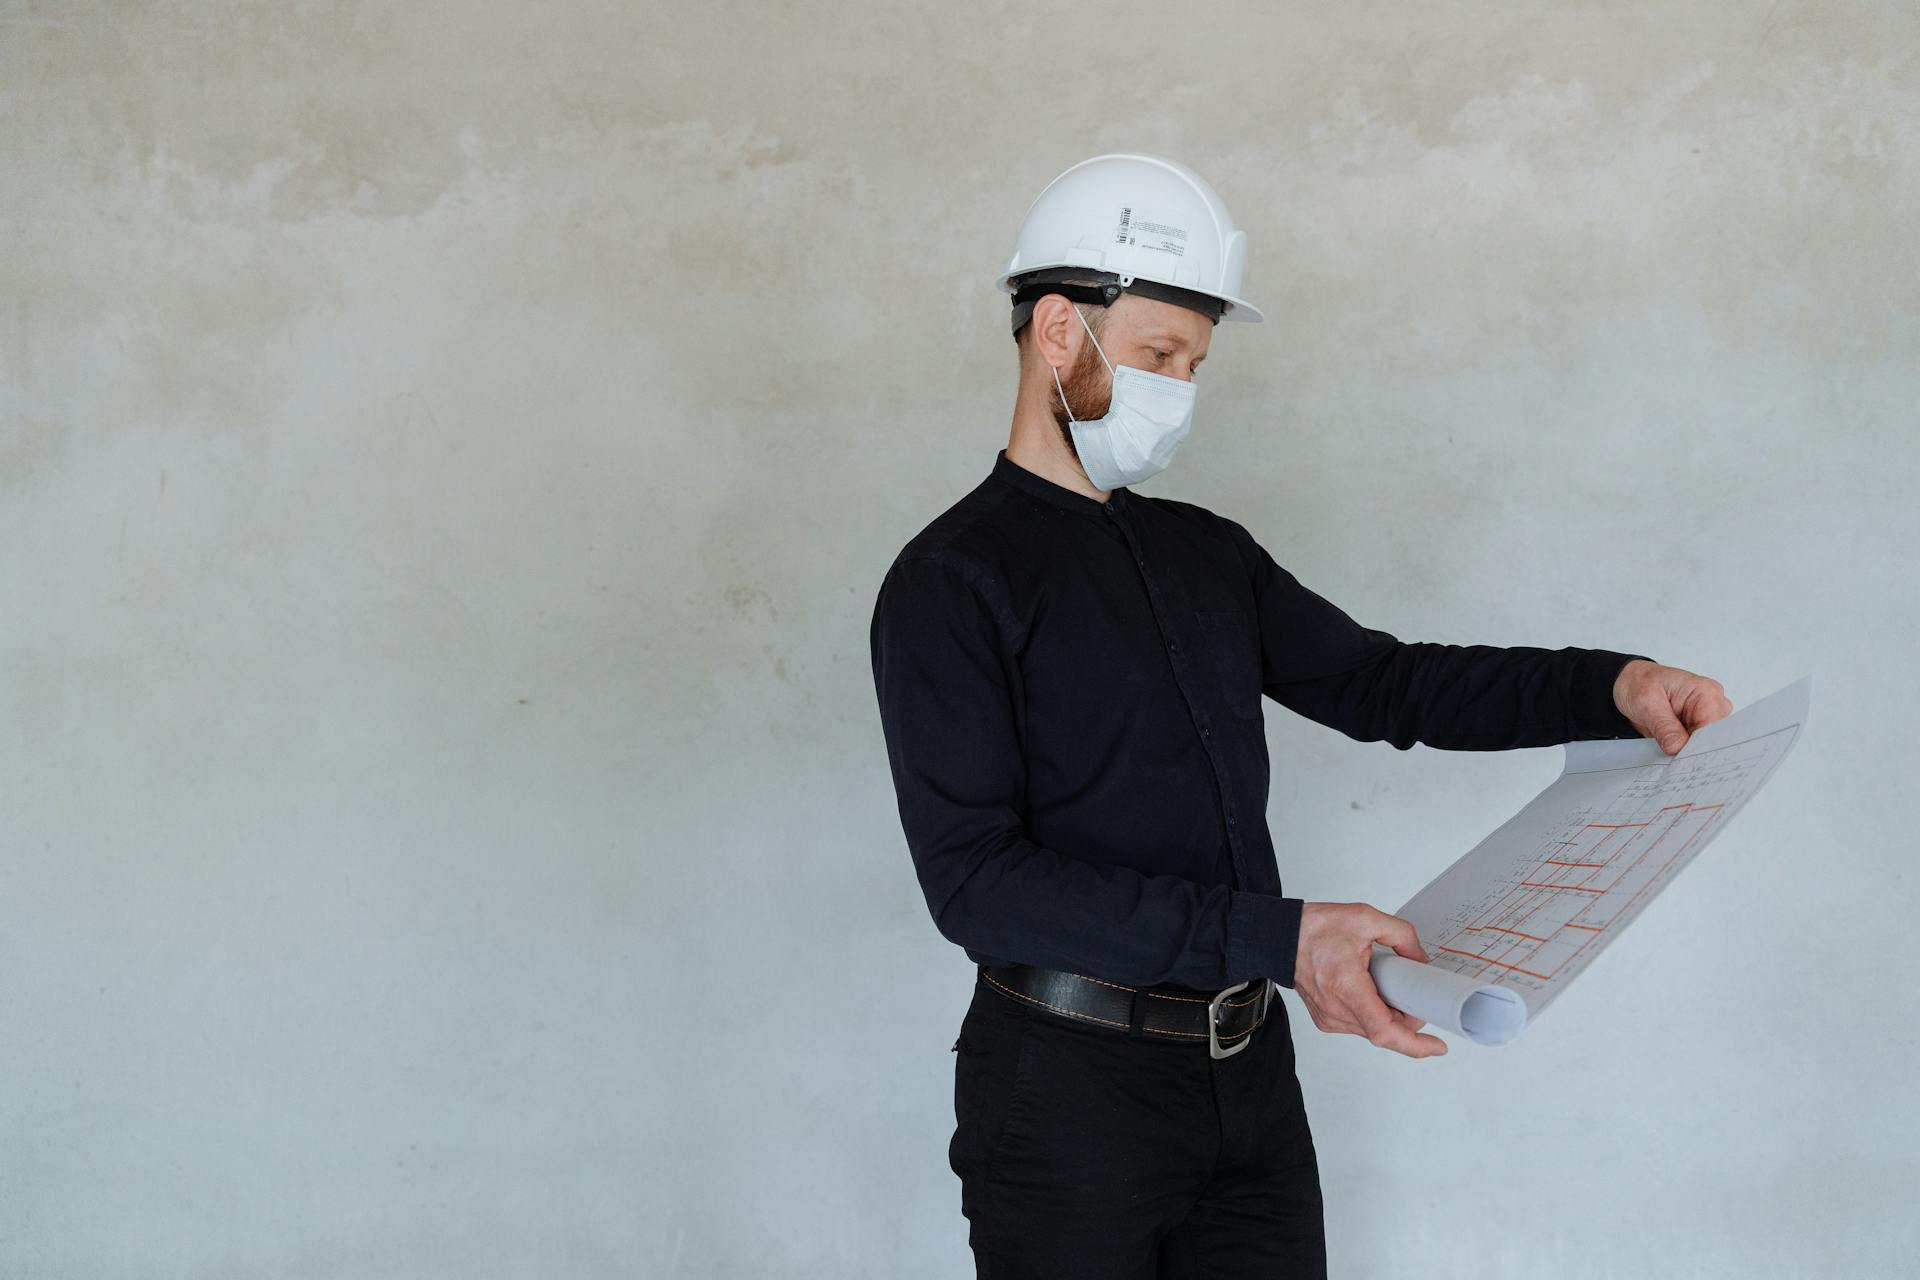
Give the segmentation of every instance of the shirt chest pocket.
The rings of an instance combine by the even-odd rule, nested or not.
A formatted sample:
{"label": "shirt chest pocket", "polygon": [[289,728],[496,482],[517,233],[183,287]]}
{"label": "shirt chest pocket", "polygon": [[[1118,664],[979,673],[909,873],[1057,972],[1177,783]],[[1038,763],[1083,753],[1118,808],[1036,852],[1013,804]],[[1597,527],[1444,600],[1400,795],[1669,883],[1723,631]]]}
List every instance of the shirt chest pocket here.
{"label": "shirt chest pocket", "polygon": [[1196,611],[1204,655],[1217,688],[1221,690],[1234,717],[1244,720],[1260,720],[1262,716],[1262,662],[1257,632],[1252,617],[1240,610]]}

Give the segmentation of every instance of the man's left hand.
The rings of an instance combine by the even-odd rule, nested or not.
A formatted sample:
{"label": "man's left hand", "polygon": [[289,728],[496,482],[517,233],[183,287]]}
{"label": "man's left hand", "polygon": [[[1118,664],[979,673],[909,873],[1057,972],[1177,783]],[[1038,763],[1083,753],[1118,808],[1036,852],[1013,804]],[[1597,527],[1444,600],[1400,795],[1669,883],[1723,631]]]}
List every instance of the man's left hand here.
{"label": "man's left hand", "polygon": [[1614,681],[1613,694],[1616,707],[1644,736],[1654,739],[1666,755],[1680,752],[1693,731],[1728,715],[1734,709],[1718,680],[1679,668],[1635,658],[1623,667]]}

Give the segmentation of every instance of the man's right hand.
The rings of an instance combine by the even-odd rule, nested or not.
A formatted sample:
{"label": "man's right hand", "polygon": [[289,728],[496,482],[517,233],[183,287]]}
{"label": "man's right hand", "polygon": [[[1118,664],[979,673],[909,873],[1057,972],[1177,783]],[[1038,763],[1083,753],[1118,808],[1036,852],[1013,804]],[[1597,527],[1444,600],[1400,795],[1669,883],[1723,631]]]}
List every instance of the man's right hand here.
{"label": "man's right hand", "polygon": [[1385,943],[1401,956],[1424,963],[1430,961],[1411,923],[1363,903],[1304,902],[1293,984],[1317,1028],[1324,1032],[1360,1034],[1375,1045],[1418,1058],[1446,1054],[1446,1043],[1432,1034],[1416,1034],[1424,1021],[1387,1005],[1381,998],[1368,968],[1373,942]]}

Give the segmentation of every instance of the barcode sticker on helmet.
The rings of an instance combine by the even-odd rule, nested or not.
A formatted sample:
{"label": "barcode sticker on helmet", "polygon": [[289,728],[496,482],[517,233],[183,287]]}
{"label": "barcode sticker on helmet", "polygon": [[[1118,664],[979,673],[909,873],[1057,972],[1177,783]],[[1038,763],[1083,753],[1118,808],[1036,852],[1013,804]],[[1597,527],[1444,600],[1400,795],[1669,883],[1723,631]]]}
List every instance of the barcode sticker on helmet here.
{"label": "barcode sticker on helmet", "polygon": [[1184,256],[1188,234],[1186,228],[1158,219],[1152,213],[1133,206],[1122,206],[1116,230],[1116,244],[1136,245],[1175,256]]}

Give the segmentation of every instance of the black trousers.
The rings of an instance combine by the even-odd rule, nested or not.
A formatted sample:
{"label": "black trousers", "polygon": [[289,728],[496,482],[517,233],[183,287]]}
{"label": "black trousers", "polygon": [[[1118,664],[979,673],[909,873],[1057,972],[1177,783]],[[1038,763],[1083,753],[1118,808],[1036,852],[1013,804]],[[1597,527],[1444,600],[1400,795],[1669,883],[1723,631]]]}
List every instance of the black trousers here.
{"label": "black trousers", "polygon": [[1026,1004],[978,979],[958,1036],[954,1098],[956,1127],[949,1144],[949,1164],[961,1181],[961,1203],[980,1280],[1099,1278],[1103,1280],[1288,1280],[1326,1276],[1323,1206],[1316,1155],[1298,1081],[1288,1015],[1280,990],[1244,1051],[1215,1061],[1203,1043],[1178,1042],[1077,1022]]}

